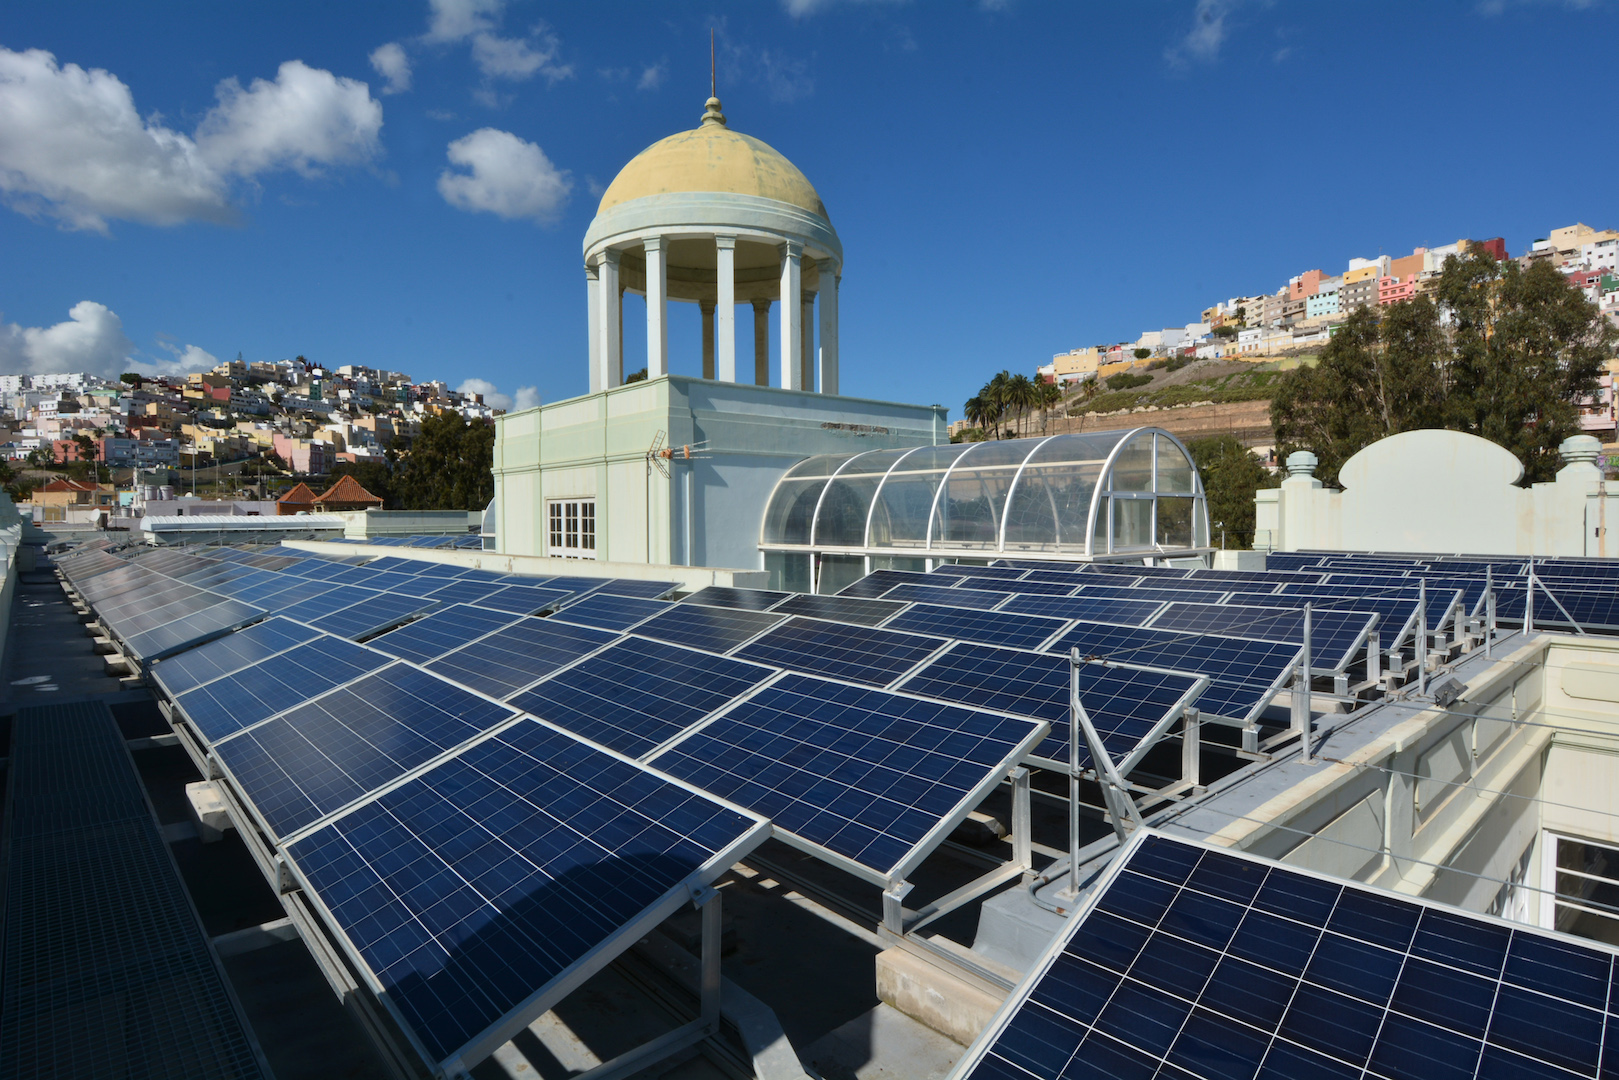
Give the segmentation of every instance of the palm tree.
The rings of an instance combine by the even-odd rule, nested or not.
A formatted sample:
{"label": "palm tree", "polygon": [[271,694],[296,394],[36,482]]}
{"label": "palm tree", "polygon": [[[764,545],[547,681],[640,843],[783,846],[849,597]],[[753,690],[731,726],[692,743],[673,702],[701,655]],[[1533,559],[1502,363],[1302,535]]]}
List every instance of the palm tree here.
{"label": "palm tree", "polygon": [[996,437],[1001,437],[1000,420],[1007,412],[1012,405],[1009,393],[1010,373],[1004,370],[992,378],[980,393],[986,396],[993,404],[995,413]]}
{"label": "palm tree", "polygon": [[1046,432],[1051,408],[1063,400],[1063,393],[1056,383],[1040,380],[1035,383],[1038,394],[1038,403],[1042,412],[1042,435]]}
{"label": "palm tree", "polygon": [[1026,417],[1028,409],[1036,402],[1036,391],[1033,382],[1025,375],[1020,373],[1009,378],[1006,385],[1006,392],[1009,405],[1016,410],[1020,420],[1019,433],[1023,433],[1021,421]]}
{"label": "palm tree", "polygon": [[978,428],[983,435],[987,429],[997,418],[998,414],[992,402],[984,391],[967,400],[964,407],[964,414],[969,423]]}

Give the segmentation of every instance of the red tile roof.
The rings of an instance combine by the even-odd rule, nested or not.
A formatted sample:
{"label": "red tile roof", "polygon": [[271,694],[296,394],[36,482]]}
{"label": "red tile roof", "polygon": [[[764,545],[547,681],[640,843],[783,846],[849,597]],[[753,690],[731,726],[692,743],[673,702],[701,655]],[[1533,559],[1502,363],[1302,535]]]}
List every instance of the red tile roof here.
{"label": "red tile roof", "polygon": [[382,507],[383,500],[371,494],[351,476],[345,475],[314,500],[318,506],[361,508],[367,506]]}

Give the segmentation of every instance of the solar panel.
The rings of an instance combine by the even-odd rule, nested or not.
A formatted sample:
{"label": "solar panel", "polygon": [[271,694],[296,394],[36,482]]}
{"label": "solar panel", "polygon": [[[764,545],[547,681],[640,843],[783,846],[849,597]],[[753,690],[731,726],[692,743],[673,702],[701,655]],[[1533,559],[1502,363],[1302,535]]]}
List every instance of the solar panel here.
{"label": "solar panel", "polygon": [[1143,564],[1115,563],[1090,563],[1082,569],[1088,573],[1129,577],[1150,577],[1166,579],[1183,578],[1193,572],[1188,568],[1157,566],[1148,566]]}
{"label": "solar panel", "polygon": [[770,668],[646,639],[627,637],[576,665],[554,675],[511,699],[511,704],[599,744],[632,757],[642,757],[774,674]]}
{"label": "solar panel", "polygon": [[1159,600],[1131,600],[1095,595],[1086,592],[1076,596],[1015,596],[1004,604],[999,611],[1067,619],[1079,618],[1125,625],[1143,625],[1164,605]]}
{"label": "solar panel", "polygon": [[171,698],[207,681],[262,661],[278,653],[319,636],[319,631],[281,618],[273,618],[156,663],[151,670],[153,678]]}
{"label": "solar panel", "polygon": [[903,609],[905,604],[901,602],[826,595],[796,594],[773,609],[777,613],[806,616],[859,625],[874,626]]}
{"label": "solar panel", "polygon": [[[1304,615],[1302,610],[1226,604],[1216,605],[1173,603],[1166,606],[1151,622],[1152,629],[1179,630],[1301,645],[1304,639]],[[1311,666],[1313,671],[1330,672],[1346,669],[1364,645],[1376,616],[1371,613],[1320,608],[1311,612]]]}
{"label": "solar panel", "polygon": [[1186,587],[1175,585],[1168,587],[1121,587],[1108,584],[1085,584],[1076,592],[1078,596],[1127,600],[1168,602],[1177,601],[1218,603],[1226,596],[1226,591]]}
{"label": "solar panel", "polygon": [[471,643],[427,665],[429,670],[496,698],[505,698],[542,677],[614,640],[614,633],[538,618],[525,619]]}
{"label": "solar panel", "polygon": [[718,607],[754,610],[765,610],[793,595],[789,592],[734,588],[723,586],[708,586],[686,597],[682,602]]}
{"label": "solar panel", "polygon": [[344,640],[325,635],[241,670],[199,686],[176,697],[175,702],[206,741],[212,743],[334,687],[387,665],[392,658]]}
{"label": "solar panel", "polygon": [[443,753],[518,715],[515,711],[409,665],[395,664],[214,744],[214,753],[272,834],[283,839]]}
{"label": "solar panel", "polygon": [[970,811],[1041,736],[1038,723],[788,673],[655,757],[655,767],[761,814],[801,843],[834,854],[880,878],[901,876],[910,869]]}
{"label": "solar panel", "polygon": [[239,594],[237,598],[271,612],[282,612],[293,606],[340,588],[325,582],[283,577],[271,584],[253,586]]}
{"label": "solar panel", "polygon": [[1049,1080],[1077,1076],[1297,1078],[1543,1078],[1606,1075],[1613,1048],[1604,1051],[1604,1031],[1613,1031],[1611,948],[1299,870],[1256,857],[1142,832],[1115,858],[1089,906],[1067,924],[952,1075],[963,1080]]}
{"label": "solar panel", "polygon": [[1286,680],[1301,652],[1300,646],[1217,636],[1196,636],[1168,631],[1113,626],[1078,621],[1048,648],[1065,656],[1071,648],[1079,648],[1082,655],[1206,675],[1212,685],[1199,697],[1198,708],[1209,714],[1244,720],[1267,702]]}
{"label": "solar panel", "polygon": [[[1031,753],[1038,758],[1066,763],[1069,756],[1070,668],[1068,658],[959,642],[903,683],[902,690],[941,700],[1049,721],[1052,733]],[[1199,682],[1197,676],[1117,666],[1085,665],[1080,668],[1080,695],[1088,716],[1111,754],[1125,754],[1188,703]],[[1082,746],[1082,760],[1090,760]]]}
{"label": "solar panel", "polygon": [[893,587],[883,595],[883,599],[906,602],[930,603],[967,609],[990,610],[1006,602],[1008,594],[996,591],[911,584],[901,584]]}
{"label": "solar panel", "polygon": [[[1535,587],[1534,622],[1537,627],[1570,626],[1570,619],[1582,629],[1619,627],[1619,590],[1612,587],[1589,588],[1576,586],[1572,581],[1545,582],[1537,580]],[[1523,620],[1528,589],[1522,586],[1511,588],[1497,587],[1497,617],[1515,622]],[[1558,607],[1558,602],[1568,612],[1566,617]]]}
{"label": "solar panel", "polygon": [[442,656],[477,638],[514,622],[520,617],[465,604],[456,604],[435,611],[420,619],[368,641],[370,647],[392,656],[425,664]]}
{"label": "solar panel", "polygon": [[676,582],[633,579],[611,579],[601,585],[597,591],[603,594],[651,599],[661,599],[668,596],[676,590],[678,586]]}
{"label": "solar panel", "polygon": [[368,602],[385,594],[376,591],[332,586],[326,591],[311,598],[281,608],[279,614],[291,619],[312,624],[317,621],[345,608],[361,603]]}
{"label": "solar panel", "polygon": [[478,744],[287,846],[286,856],[362,966],[367,979],[440,1067],[484,1057],[554,1005],[561,996],[689,899],[688,884],[707,884],[768,836],[768,824],[538,722],[523,722]]}
{"label": "solar panel", "polygon": [[1020,578],[1026,572],[1017,568],[981,565],[967,563],[943,564],[931,572],[930,576],[940,575],[989,579],[1008,580]]}
{"label": "solar panel", "polygon": [[737,646],[782,621],[783,616],[746,610],[717,608],[700,605],[679,604],[662,614],[635,627],[635,634],[659,640],[663,640],[719,654],[728,653]]}
{"label": "solar panel", "polygon": [[565,590],[518,585],[508,585],[500,590],[485,597],[477,603],[481,606],[520,615],[530,615],[555,609],[573,595]]}
{"label": "solar panel", "polygon": [[1002,612],[979,611],[935,605],[917,604],[911,606],[884,625],[884,629],[899,630],[947,638],[1033,650],[1066,626],[1068,619],[1047,618]]}
{"label": "solar panel", "polygon": [[944,645],[944,639],[798,617],[794,617],[738,650],[738,657],[793,670],[875,686],[886,686]]}
{"label": "solar panel", "polygon": [[930,573],[894,570],[875,570],[840,591],[837,595],[861,598],[874,598],[882,596],[897,585],[912,584],[948,587],[966,576],[962,574],[936,572]]}
{"label": "solar panel", "polygon": [[124,643],[128,651],[145,660],[155,660],[262,618],[266,613],[261,609],[232,600],[225,600],[204,609],[127,638]]}
{"label": "solar panel", "polygon": [[429,595],[443,603],[477,603],[484,598],[505,588],[502,584],[491,582],[465,581],[455,581],[445,584],[442,579],[432,578],[426,582],[431,590]]}
{"label": "solar panel", "polygon": [[622,631],[669,608],[670,602],[602,593],[597,592],[567,606],[552,617],[558,620],[605,629]]}
{"label": "solar panel", "polygon": [[413,616],[437,607],[438,601],[385,592],[372,598],[311,621],[311,625],[335,636],[357,639],[397,626]]}

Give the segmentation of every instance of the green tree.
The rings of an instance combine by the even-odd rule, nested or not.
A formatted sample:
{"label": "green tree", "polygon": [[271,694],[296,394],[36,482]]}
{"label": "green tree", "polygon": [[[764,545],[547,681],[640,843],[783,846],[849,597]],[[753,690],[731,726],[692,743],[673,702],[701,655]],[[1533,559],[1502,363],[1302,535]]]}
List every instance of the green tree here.
{"label": "green tree", "polygon": [[1033,381],[1026,375],[1020,373],[1009,377],[1006,386],[1007,403],[1018,417],[1018,434],[1023,432],[1023,424],[1031,407],[1036,403],[1037,393]]}
{"label": "green tree", "polygon": [[1321,459],[1316,475],[1330,484],[1349,456],[1378,439],[1406,430],[1446,427],[1479,435],[1511,450],[1525,466],[1525,483],[1550,479],[1558,466],[1557,445],[1579,431],[1578,401],[1595,393],[1598,377],[1619,336],[1595,307],[1553,267],[1541,262],[1526,269],[1476,250],[1467,256],[1448,258],[1432,297],[1422,296],[1380,310],[1357,310],[1332,338],[1314,369],[1301,367],[1281,380],[1270,411],[1280,454],[1307,448]]}
{"label": "green tree", "polygon": [[481,421],[467,421],[454,412],[446,412],[423,421],[420,434],[402,458],[393,490],[401,509],[433,509],[482,510],[493,497],[494,486],[492,471],[494,427]]}
{"label": "green tree", "polygon": [[1252,547],[1255,526],[1255,492],[1261,488],[1276,486],[1277,481],[1257,456],[1232,435],[1226,434],[1192,440],[1187,444],[1204,487],[1211,530],[1211,543],[1221,544],[1226,547],[1245,550]]}
{"label": "green tree", "polygon": [[1151,350],[1144,347],[1138,347],[1133,350],[1133,356],[1138,360],[1147,359],[1151,354]]}

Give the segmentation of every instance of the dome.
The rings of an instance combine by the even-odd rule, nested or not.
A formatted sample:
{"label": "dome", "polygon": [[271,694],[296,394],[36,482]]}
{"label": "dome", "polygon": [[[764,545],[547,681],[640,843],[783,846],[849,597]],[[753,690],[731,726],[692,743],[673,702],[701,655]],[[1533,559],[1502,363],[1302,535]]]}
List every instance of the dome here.
{"label": "dome", "polygon": [[787,203],[829,221],[823,202],[805,175],[781,154],[761,140],[728,129],[717,98],[710,98],[700,127],[664,138],[641,152],[624,167],[603,194],[597,213],[642,197],[675,193],[714,192],[761,197]]}

